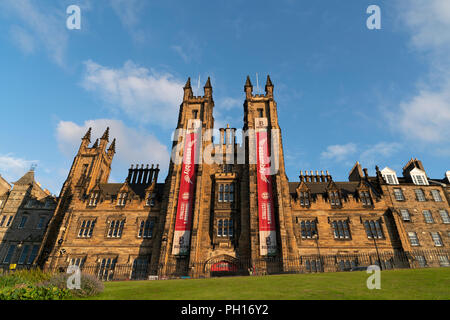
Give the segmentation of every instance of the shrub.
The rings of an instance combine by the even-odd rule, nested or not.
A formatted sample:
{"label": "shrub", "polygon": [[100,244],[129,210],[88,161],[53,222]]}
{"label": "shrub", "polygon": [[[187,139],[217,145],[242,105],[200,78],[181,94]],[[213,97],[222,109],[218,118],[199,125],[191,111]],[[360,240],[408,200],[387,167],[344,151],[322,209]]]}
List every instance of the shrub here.
{"label": "shrub", "polygon": [[0,300],[55,300],[64,299],[70,297],[70,291],[67,289],[61,289],[57,287],[53,286],[39,286],[32,284],[23,284],[12,287],[8,287],[0,289]]}
{"label": "shrub", "polygon": [[[70,291],[73,297],[84,297],[96,295],[104,291],[104,286],[102,281],[98,279],[94,276],[81,273],[80,289],[71,289]],[[65,273],[61,273],[53,276],[46,284],[51,285],[49,286],[54,286],[60,289],[67,289],[67,280],[70,274]]]}

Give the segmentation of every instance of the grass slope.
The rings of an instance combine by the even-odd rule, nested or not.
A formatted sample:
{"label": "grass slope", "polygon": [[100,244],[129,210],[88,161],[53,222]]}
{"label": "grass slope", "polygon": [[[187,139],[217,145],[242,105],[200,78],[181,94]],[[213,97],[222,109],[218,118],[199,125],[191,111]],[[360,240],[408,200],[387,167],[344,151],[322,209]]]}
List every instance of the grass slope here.
{"label": "grass slope", "polygon": [[369,275],[365,271],[359,272],[283,275],[238,277],[198,279],[111,282],[105,283],[105,292],[89,299],[145,299],[149,300],[168,299],[184,299],[188,300],[205,299],[237,299],[242,300],[263,299],[279,299],[283,300],[300,299],[416,299],[450,299],[450,268],[438,268],[434,269],[412,269],[381,271],[381,290],[367,290],[366,282]]}

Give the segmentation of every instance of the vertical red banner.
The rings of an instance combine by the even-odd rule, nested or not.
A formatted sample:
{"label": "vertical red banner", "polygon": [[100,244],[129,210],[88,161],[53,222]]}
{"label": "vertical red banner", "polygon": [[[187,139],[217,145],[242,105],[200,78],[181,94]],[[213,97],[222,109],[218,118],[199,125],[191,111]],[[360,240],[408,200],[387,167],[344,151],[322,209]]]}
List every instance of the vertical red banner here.
{"label": "vertical red banner", "polygon": [[267,125],[265,125],[268,119],[262,118],[255,119],[257,124],[256,139],[257,151],[257,180],[258,202],[259,224],[260,246],[260,254],[263,256],[267,256],[276,255],[277,250],[275,218],[274,211],[272,188],[272,177],[270,173],[270,163],[268,149],[268,144]]}
{"label": "vertical red banner", "polygon": [[172,250],[172,254],[177,255],[186,255],[189,253],[190,243],[190,236],[192,224],[194,197],[196,174],[196,163],[195,163],[198,139],[198,134],[195,132],[186,134],[182,167],[180,187],[179,192],[173,245]]}

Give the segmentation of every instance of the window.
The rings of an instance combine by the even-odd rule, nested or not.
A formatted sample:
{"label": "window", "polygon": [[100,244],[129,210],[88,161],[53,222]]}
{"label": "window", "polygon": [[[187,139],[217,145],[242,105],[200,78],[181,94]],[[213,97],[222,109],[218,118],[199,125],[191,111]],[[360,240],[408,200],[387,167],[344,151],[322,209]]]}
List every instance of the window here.
{"label": "window", "polygon": [[3,263],[10,263],[13,256],[14,252],[16,248],[16,245],[10,245],[6,255],[4,259]]}
{"label": "window", "polygon": [[333,229],[334,233],[334,238],[337,239],[350,239],[350,233],[349,229],[348,222],[347,220],[340,220],[336,221],[333,221],[332,224]]}
{"label": "window", "polygon": [[300,205],[306,207],[310,205],[309,194],[309,192],[299,192],[299,195]]}
{"label": "window", "polygon": [[330,200],[330,204],[333,206],[340,206],[340,200],[339,193],[336,191],[331,191],[330,193],[329,191]]}
{"label": "window", "polygon": [[219,187],[218,201],[221,202],[234,202],[234,184],[220,184]]}
{"label": "window", "polygon": [[107,235],[107,237],[112,238],[119,238],[121,237],[125,221],[125,219],[121,220],[113,220],[109,223],[109,227]]}
{"label": "window", "polygon": [[405,201],[405,198],[403,194],[402,189],[398,188],[394,188],[394,195],[396,200],[399,201]]}
{"label": "window", "polygon": [[234,234],[234,230],[233,219],[218,219],[217,224],[217,236],[220,237],[229,237],[229,238],[233,237]]}
{"label": "window", "polygon": [[6,218],[5,214],[4,217],[3,215],[0,221],[0,227],[2,227],[6,219]]}
{"label": "window", "polygon": [[198,110],[194,110],[192,111],[193,115],[193,118],[196,119],[198,118]]}
{"label": "window", "polygon": [[427,263],[425,256],[416,256],[416,259],[419,265],[419,267],[423,268],[428,266]]}
{"label": "window", "polygon": [[381,225],[380,220],[374,220],[376,221],[371,220],[369,221],[365,221],[364,224],[367,236],[370,239],[384,239],[384,236]]}
{"label": "window", "polygon": [[417,239],[417,234],[414,232],[408,232],[408,236],[410,240],[411,245],[413,246],[417,246],[421,245],[419,243],[418,237]]}
{"label": "window", "polygon": [[306,259],[305,262],[306,271],[309,272],[321,272],[322,270],[321,262],[320,260],[310,259]]}
{"label": "window", "polygon": [[448,212],[445,210],[439,210],[440,215],[442,219],[442,222],[445,224],[450,224],[450,218]]}
{"label": "window", "polygon": [[99,192],[92,192],[90,198],[89,202],[89,206],[96,206],[98,201]]}
{"label": "window", "polygon": [[99,265],[98,278],[103,281],[112,280],[114,275],[114,270],[116,263],[117,259],[115,258],[105,258],[103,259],[102,259]]}
{"label": "window", "polygon": [[264,117],[263,110],[262,108],[258,108],[257,111],[258,111],[258,115],[261,119],[262,118]]}
{"label": "window", "polygon": [[141,238],[152,238],[154,226],[154,220],[152,219],[146,219],[148,220],[143,220],[141,221],[139,226],[138,237]]}
{"label": "window", "polygon": [[432,239],[434,242],[435,246],[443,246],[443,244],[440,236],[438,232],[430,232]]}
{"label": "window", "polygon": [[388,174],[384,175],[384,177],[387,183],[390,184],[398,184],[398,182],[395,176],[396,175],[391,174]]}
{"label": "window", "polygon": [[83,220],[80,225],[78,233],[78,237],[85,238],[91,238],[96,223],[96,219],[91,219],[89,220]]}
{"label": "window", "polygon": [[233,168],[232,164],[224,164],[222,168],[223,173],[232,173]]}
{"label": "window", "polygon": [[146,205],[152,207],[154,207],[156,202],[156,193],[149,193],[146,201]]}
{"label": "window", "polygon": [[401,209],[400,211],[403,221],[409,221],[407,222],[411,221],[411,218],[408,210],[406,209]]}
{"label": "window", "polygon": [[34,261],[38,253],[39,249],[39,245],[33,245],[31,252],[31,253],[28,259],[27,264],[32,264]]}
{"label": "window", "polygon": [[361,200],[364,205],[368,206],[372,205],[372,201],[370,195],[371,194],[367,191],[360,191],[359,195]]}
{"label": "window", "polygon": [[19,264],[24,264],[26,260],[30,247],[29,245],[24,245],[26,246],[23,246],[22,252],[19,258],[18,263]]}
{"label": "window", "polygon": [[119,193],[118,198],[117,205],[120,206],[125,206],[127,198],[127,193],[125,192],[121,192],[123,193]]}
{"label": "window", "polygon": [[46,218],[47,217],[40,217],[36,227],[36,229],[42,229],[44,225]]}
{"label": "window", "polygon": [[439,190],[431,190],[431,194],[433,198],[434,201],[437,202],[441,202],[442,200]]}
{"label": "window", "polygon": [[301,221],[300,223],[301,235],[303,239],[309,239],[314,238],[318,235],[316,221],[314,220],[308,220],[304,221]]}
{"label": "window", "polygon": [[423,210],[423,212],[424,218],[426,223],[434,223],[434,222],[431,212],[428,210]]}
{"label": "window", "polygon": [[415,189],[415,192],[417,201],[423,202],[426,201],[425,195],[422,189]]}
{"label": "window", "polygon": [[12,222],[13,218],[13,216],[9,216],[9,218],[7,222],[6,227],[10,226]]}
{"label": "window", "polygon": [[446,256],[439,256],[439,262],[441,267],[450,267],[450,263],[448,257]]}
{"label": "window", "polygon": [[28,217],[26,216],[22,216],[21,219],[20,224],[19,222],[18,228],[20,229],[24,228],[25,225],[28,219]]}
{"label": "window", "polygon": [[411,175],[412,179],[414,184],[419,185],[428,185],[428,182],[425,175],[417,174],[413,174],[415,175]]}
{"label": "window", "polygon": [[82,268],[85,262],[86,258],[84,257],[77,257],[75,258],[71,258],[69,265],[76,266],[80,268]]}

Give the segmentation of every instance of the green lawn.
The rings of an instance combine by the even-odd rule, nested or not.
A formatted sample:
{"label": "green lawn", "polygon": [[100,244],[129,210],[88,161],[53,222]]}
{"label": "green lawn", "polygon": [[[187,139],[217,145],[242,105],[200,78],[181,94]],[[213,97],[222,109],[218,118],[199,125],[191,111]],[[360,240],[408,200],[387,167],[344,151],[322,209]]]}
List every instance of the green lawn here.
{"label": "green lawn", "polygon": [[295,299],[450,299],[450,268],[438,268],[434,269],[412,269],[381,271],[381,290],[369,290],[366,286],[367,277],[371,276],[364,271],[354,272],[286,275],[258,276],[220,278],[142,281],[107,282],[103,293],[89,299],[148,299],[152,300],[165,299],[184,299],[188,300],[203,299],[238,299],[242,300],[261,299],[280,299],[284,300]]}

